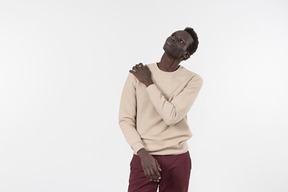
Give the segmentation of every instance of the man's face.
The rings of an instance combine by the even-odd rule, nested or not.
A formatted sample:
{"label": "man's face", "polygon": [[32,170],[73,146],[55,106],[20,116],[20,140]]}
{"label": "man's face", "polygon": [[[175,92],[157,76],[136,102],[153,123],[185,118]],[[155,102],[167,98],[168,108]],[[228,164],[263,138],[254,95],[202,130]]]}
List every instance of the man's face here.
{"label": "man's face", "polygon": [[182,31],[177,31],[173,33],[172,34],[172,35],[167,38],[165,43],[163,47],[164,51],[169,55],[176,59],[183,59],[183,56],[188,56],[189,58],[189,53],[187,52],[187,48],[192,42],[193,44],[193,39],[189,33],[181,30]]}

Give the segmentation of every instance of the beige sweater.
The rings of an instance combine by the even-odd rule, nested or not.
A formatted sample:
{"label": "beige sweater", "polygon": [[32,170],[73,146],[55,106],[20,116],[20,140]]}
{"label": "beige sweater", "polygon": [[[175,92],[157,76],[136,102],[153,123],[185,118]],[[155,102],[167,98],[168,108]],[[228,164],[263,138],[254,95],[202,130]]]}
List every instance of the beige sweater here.
{"label": "beige sweater", "polygon": [[150,68],[150,70],[154,84],[149,85],[148,87],[137,79],[133,74],[129,73],[122,92],[119,113],[119,124],[126,140],[136,155],[138,150],[144,147],[151,155],[172,155],[181,154],[187,152],[188,150],[187,140],[193,136],[187,123],[187,114],[195,100],[202,86],[203,79],[198,75],[181,66],[176,71],[170,72],[166,72],[159,69],[156,63],[146,65]]}

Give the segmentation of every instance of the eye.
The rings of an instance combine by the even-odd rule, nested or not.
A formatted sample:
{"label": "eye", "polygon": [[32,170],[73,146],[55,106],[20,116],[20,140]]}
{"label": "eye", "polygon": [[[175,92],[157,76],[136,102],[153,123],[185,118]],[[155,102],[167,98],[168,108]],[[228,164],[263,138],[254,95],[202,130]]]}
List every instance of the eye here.
{"label": "eye", "polygon": [[180,38],[180,43],[184,43],[185,42],[181,39]]}

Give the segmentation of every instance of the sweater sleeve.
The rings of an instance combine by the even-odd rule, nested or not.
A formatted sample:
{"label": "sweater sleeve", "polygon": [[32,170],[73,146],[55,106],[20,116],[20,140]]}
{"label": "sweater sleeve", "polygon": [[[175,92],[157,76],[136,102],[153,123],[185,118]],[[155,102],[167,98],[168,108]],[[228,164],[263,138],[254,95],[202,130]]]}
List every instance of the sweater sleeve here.
{"label": "sweater sleeve", "polygon": [[119,124],[122,131],[126,140],[132,149],[133,149],[136,154],[139,149],[144,148],[141,137],[136,129],[136,112],[137,114],[136,107],[137,109],[136,100],[136,80],[133,74],[129,73],[123,88],[121,98],[119,112]]}
{"label": "sweater sleeve", "polygon": [[146,90],[155,108],[162,118],[167,125],[169,126],[177,123],[184,118],[192,106],[201,88],[203,83],[203,79],[198,75],[196,73],[190,80],[182,91],[175,97],[170,101],[168,101],[155,84],[152,84],[147,87]]}

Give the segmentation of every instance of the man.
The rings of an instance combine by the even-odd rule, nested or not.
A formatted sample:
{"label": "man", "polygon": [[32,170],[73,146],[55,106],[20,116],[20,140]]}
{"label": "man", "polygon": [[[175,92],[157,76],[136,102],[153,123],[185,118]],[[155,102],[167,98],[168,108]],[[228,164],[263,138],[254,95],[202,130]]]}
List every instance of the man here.
{"label": "man", "polygon": [[160,62],[146,65],[140,64],[136,65],[130,70],[122,92],[119,114],[119,124],[126,140],[134,152],[130,165],[130,172],[128,192],[156,192],[159,184],[159,192],[187,192],[188,190],[191,168],[191,161],[187,144],[187,140],[193,136],[187,123],[187,114],[195,100],[202,86],[203,79],[197,74],[188,70],[179,64],[181,61],[186,60],[197,50],[198,44],[198,36],[192,28],[187,27],[183,30],[176,31],[172,35],[168,37],[163,47],[164,51]]}

